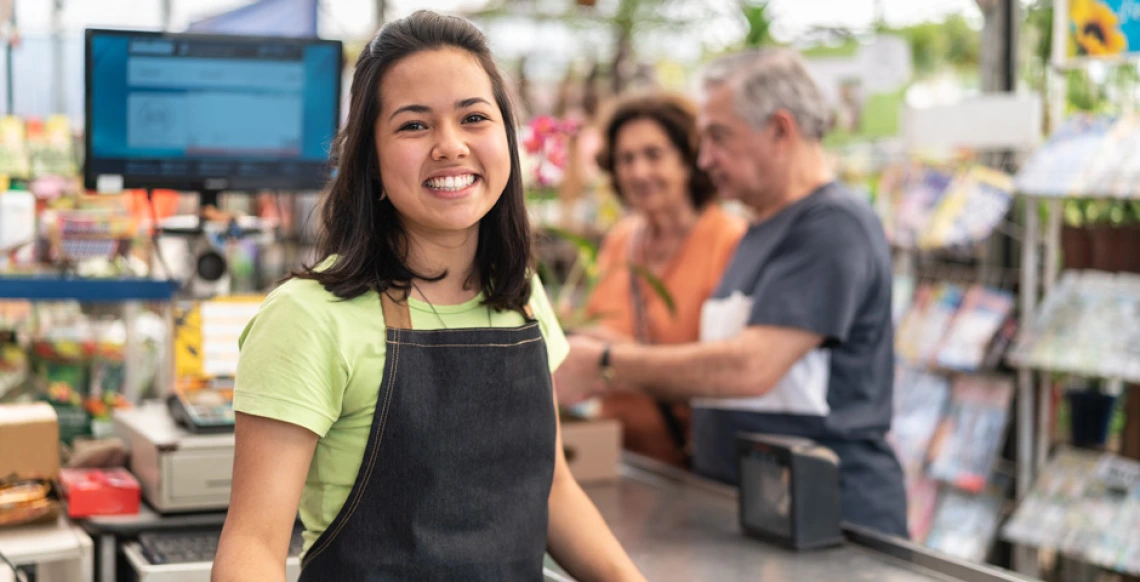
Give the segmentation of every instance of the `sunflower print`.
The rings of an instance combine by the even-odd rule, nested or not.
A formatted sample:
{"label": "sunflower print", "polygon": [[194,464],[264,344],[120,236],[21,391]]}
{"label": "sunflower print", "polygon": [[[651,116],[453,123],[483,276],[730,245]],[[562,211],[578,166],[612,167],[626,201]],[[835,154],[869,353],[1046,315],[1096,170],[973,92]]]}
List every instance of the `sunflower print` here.
{"label": "sunflower print", "polygon": [[1072,0],[1070,11],[1070,20],[1075,29],[1074,31],[1078,54],[1083,55],[1096,56],[1120,54],[1127,49],[1127,41],[1118,24],[1117,16],[1110,7],[1098,0]]}

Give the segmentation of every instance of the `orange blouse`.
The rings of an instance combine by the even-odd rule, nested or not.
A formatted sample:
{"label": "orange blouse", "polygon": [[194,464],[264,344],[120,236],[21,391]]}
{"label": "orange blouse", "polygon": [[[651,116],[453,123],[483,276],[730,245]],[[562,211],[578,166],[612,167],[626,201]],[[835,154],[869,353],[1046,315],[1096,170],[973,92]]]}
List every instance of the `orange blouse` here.
{"label": "orange blouse", "polygon": [[[673,314],[647,283],[640,286],[641,295],[646,304],[646,317],[650,335],[654,343],[669,344],[691,342],[699,339],[701,307],[714,291],[746,229],[746,223],[713,203],[703,210],[684,243],[659,277],[673,299],[676,310]],[[630,242],[642,220],[639,216],[630,216],[619,222],[606,236],[599,254],[600,279],[586,305],[588,315],[596,319],[596,323],[631,339],[635,338],[628,262]]]}

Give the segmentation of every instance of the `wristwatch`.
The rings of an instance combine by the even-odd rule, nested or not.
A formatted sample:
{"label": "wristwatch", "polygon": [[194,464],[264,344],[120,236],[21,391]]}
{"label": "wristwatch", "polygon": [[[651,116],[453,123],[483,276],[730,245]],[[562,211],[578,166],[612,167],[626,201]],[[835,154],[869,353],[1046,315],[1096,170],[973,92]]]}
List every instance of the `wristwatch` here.
{"label": "wristwatch", "polygon": [[602,353],[600,360],[600,374],[602,379],[607,382],[614,380],[616,373],[611,361],[611,346],[607,344]]}

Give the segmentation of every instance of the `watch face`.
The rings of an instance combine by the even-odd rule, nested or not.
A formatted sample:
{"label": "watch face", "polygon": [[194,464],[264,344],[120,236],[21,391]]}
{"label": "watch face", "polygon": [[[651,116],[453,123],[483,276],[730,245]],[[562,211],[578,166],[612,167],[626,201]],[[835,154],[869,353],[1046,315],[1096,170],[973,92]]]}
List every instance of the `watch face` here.
{"label": "watch face", "polygon": [[791,526],[791,505],[790,468],[769,453],[754,452],[741,460],[740,492],[742,504],[744,525],[761,532],[788,537],[792,535]]}

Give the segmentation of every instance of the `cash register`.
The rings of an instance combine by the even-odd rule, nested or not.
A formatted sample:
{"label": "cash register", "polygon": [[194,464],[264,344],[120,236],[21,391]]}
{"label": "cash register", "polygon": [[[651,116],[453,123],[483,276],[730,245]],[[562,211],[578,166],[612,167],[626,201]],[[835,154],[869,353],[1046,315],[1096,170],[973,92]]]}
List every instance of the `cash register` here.
{"label": "cash register", "polygon": [[177,423],[167,403],[160,401],[148,401],[135,408],[114,411],[113,422],[115,434],[126,442],[131,451],[129,467],[139,481],[144,499],[159,513],[167,513],[222,510],[228,506],[231,485],[234,450],[234,436],[232,431],[209,433],[193,433]]}

